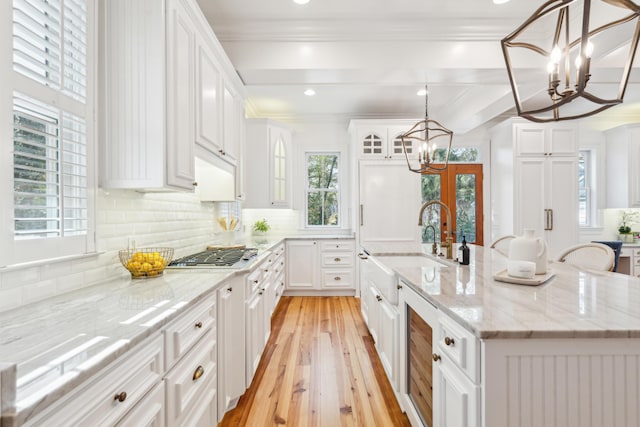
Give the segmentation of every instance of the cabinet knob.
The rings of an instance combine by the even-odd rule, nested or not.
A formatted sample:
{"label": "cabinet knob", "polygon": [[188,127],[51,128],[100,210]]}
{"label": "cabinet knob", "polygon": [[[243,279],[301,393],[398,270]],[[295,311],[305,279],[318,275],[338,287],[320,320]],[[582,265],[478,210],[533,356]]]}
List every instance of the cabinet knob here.
{"label": "cabinet knob", "polygon": [[336,262],[340,262],[341,260],[341,258],[334,258],[335,263]]}
{"label": "cabinet knob", "polygon": [[264,291],[262,288],[258,293],[258,295],[263,295]]}
{"label": "cabinet knob", "polygon": [[435,353],[433,353],[432,356],[433,361],[436,362],[440,361],[441,360],[441,356]]}
{"label": "cabinet knob", "polygon": [[217,151],[221,154],[223,154],[224,153],[222,149],[220,149]]}
{"label": "cabinet knob", "polygon": [[400,290],[404,287],[400,284],[398,284],[397,287],[398,290]]}
{"label": "cabinet knob", "polygon": [[198,182],[194,181],[192,184],[192,186],[197,187],[198,186]]}
{"label": "cabinet knob", "polygon": [[340,281],[341,279],[341,277],[339,276],[337,276],[335,277],[334,278],[335,281]]}
{"label": "cabinet knob", "polygon": [[127,397],[127,393],[123,391],[123,392],[120,393],[115,395],[114,398],[114,400],[119,402],[123,402],[125,401]]}
{"label": "cabinet knob", "polygon": [[455,344],[455,340],[454,339],[449,337],[445,337],[444,340],[445,344],[448,346],[453,346]]}
{"label": "cabinet knob", "polygon": [[194,372],[193,377],[193,381],[195,381],[202,377],[203,374],[204,376],[204,368],[200,365],[199,365]]}
{"label": "cabinet knob", "polygon": [[258,284],[259,281],[258,280],[254,280],[253,282],[254,284]]}
{"label": "cabinet knob", "polygon": [[376,295],[376,298],[378,302],[381,302],[382,301],[382,297],[380,295]]}
{"label": "cabinet knob", "polygon": [[195,327],[199,329],[202,328],[203,324],[202,322],[197,322],[195,325]]}
{"label": "cabinet knob", "polygon": [[232,289],[234,288],[230,287],[228,289],[227,287],[227,292],[230,293],[234,290]]}

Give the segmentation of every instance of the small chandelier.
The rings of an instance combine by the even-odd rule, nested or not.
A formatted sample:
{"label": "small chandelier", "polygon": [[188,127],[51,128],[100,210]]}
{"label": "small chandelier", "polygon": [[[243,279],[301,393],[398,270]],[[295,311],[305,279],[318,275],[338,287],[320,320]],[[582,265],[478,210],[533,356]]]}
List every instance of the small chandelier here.
{"label": "small chandelier", "polygon": [[[418,122],[408,131],[400,136],[402,143],[403,149],[409,170],[416,173],[436,172],[445,170],[448,165],[449,156],[451,148],[453,133],[438,122],[434,120],[429,119],[428,110],[428,90],[425,84],[425,119]],[[437,159],[441,161],[436,164],[436,151],[443,150],[446,143],[446,151],[443,159]],[[409,158],[409,153],[413,154],[416,146],[418,150],[417,161]]]}
{"label": "small chandelier", "polygon": [[[640,15],[640,7],[630,0],[600,0],[592,11],[592,0],[552,0],[545,3],[515,31],[503,39],[501,43],[518,115],[534,122],[548,122],[583,118],[622,103],[640,34],[638,19]],[[621,54],[626,60],[620,76],[614,77],[611,70],[601,69],[601,85],[592,83],[587,91],[591,75],[590,67],[596,39],[601,56],[612,54],[615,58]],[[524,101],[520,97],[516,74],[532,73],[541,74],[542,69],[546,69],[548,84],[545,91]],[[553,33],[540,43],[528,41],[530,37],[540,42],[540,33],[549,33],[544,22],[552,18]],[[514,68],[512,61],[519,61],[522,66],[518,69]],[[570,20],[570,13],[580,18],[579,22]],[[615,20],[603,22],[608,16],[615,16]],[[615,87],[605,84],[615,79]],[[570,23],[575,24],[570,32]]]}

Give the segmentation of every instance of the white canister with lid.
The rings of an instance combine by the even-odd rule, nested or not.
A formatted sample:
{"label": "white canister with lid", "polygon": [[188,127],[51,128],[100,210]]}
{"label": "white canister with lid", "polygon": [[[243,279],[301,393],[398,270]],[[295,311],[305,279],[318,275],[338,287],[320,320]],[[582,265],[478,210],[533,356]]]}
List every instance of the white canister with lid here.
{"label": "white canister with lid", "polygon": [[543,239],[534,236],[535,230],[531,229],[524,229],[524,233],[523,235],[512,240],[509,246],[509,259],[515,261],[526,261],[536,263],[536,274],[545,274],[547,270],[547,249],[546,244]]}

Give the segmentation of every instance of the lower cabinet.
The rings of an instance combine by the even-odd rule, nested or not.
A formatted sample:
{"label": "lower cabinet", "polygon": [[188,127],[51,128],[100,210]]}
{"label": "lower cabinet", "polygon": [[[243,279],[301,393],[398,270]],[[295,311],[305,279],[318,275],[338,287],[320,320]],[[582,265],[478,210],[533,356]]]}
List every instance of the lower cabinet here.
{"label": "lower cabinet", "polygon": [[245,350],[246,346],[245,339],[245,277],[234,277],[222,286],[218,291],[218,397],[219,418],[221,419],[225,412],[235,407],[240,396],[245,392],[246,386],[245,373],[246,375]]}
{"label": "lower cabinet", "polygon": [[434,426],[443,427],[451,426],[462,427],[470,427],[481,426],[480,413],[480,401],[481,389],[465,376],[450,359],[443,357],[434,367],[434,420]]}
{"label": "lower cabinet", "polygon": [[163,413],[154,417],[153,413],[157,412],[156,403],[153,398],[146,398],[151,391],[159,392],[156,387],[161,384],[164,368],[162,335],[156,335],[107,367],[87,384],[70,393],[59,402],[26,424],[31,426],[50,425],[54,426],[71,425],[115,425],[119,422],[125,422],[127,413],[134,409],[148,414],[151,419],[162,418]]}
{"label": "lower cabinet", "polygon": [[293,240],[287,241],[287,280],[286,291],[290,294],[317,294],[325,292],[331,292],[342,295],[353,295],[356,289],[355,278],[355,241],[347,239],[328,239],[326,240]]}

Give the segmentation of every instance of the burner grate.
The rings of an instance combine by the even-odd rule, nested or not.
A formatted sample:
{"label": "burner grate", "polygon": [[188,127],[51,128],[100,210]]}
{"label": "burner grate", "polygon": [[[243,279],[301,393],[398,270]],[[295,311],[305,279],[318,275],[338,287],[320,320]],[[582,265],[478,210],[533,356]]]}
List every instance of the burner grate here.
{"label": "burner grate", "polygon": [[257,254],[257,249],[223,248],[207,250],[201,252],[189,255],[175,260],[170,263],[170,266],[201,266],[224,267],[231,267],[248,260]]}

